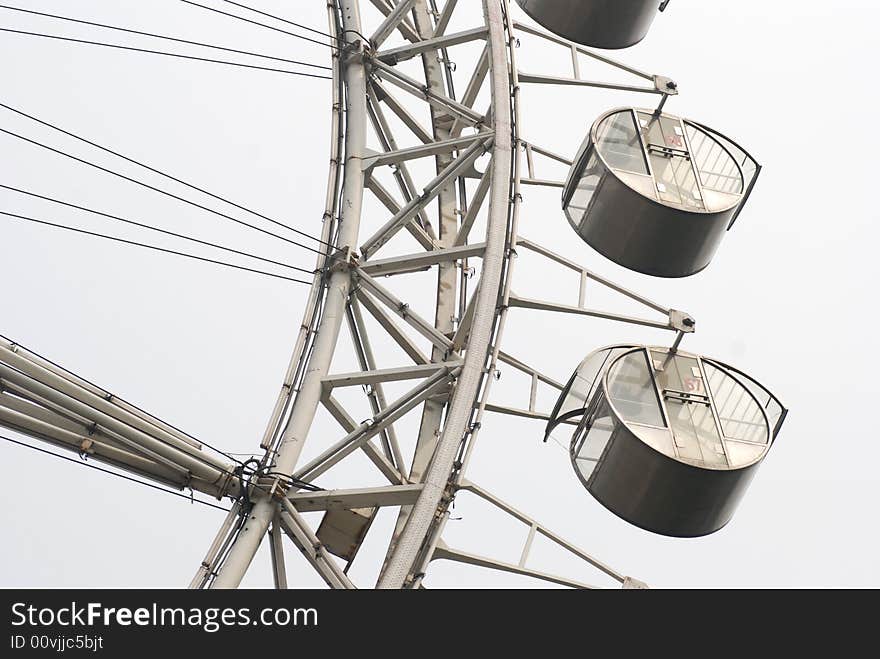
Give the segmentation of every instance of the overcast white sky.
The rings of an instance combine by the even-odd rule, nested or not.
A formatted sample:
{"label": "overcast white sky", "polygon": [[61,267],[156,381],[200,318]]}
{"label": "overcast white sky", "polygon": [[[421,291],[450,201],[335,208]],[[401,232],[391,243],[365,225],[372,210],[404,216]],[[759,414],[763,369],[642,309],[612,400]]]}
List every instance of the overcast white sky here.
{"label": "overcast white sky", "polygon": [[[879,100],[873,83],[880,9],[874,2],[803,0],[717,2],[674,0],[643,43],[615,56],[637,67],[674,78],[683,92],[666,109],[707,123],[743,143],[766,167],[750,203],[707,271],[683,280],[657,280],[618,268],[575,239],[559,210],[558,191],[526,189],[520,232],[633,289],[697,317],[698,331],[683,347],[733,363],[771,388],[792,410],[781,434],[730,526],[705,539],[666,539],[634,528],[607,512],[582,489],[561,446],[541,443],[542,424],[488,416],[468,476],[621,571],[658,586],[880,586],[878,515],[880,440],[872,415],[880,392],[875,336],[880,221],[875,200],[877,137],[871,114]],[[305,287],[29,225],[0,216],[0,263],[4,285],[0,332],[215,445],[240,454],[256,450],[283,375],[305,302]],[[322,81],[0,33],[0,100],[315,234],[321,230],[329,140],[329,83]],[[1,507],[0,586],[182,586],[188,584],[223,514],[4,443],[0,445],[7,504]],[[0,182],[309,266],[310,256],[222,223],[217,218],[0,134]],[[175,0],[17,0],[15,6],[326,64],[328,49],[200,11]],[[587,352],[613,342],[668,342],[666,334],[601,321],[512,313],[503,348],[564,381]],[[523,138],[572,156],[594,118],[612,106],[652,104],[656,99],[618,93],[526,87],[523,96]],[[461,496],[447,534],[450,544],[515,562],[526,532]],[[161,180],[0,109],[0,125],[153,184]],[[172,243],[1,191],[0,209],[167,245]],[[0,11],[0,26],[192,53],[196,50]],[[523,257],[513,288],[524,295],[559,299],[576,286],[564,274]],[[426,585],[527,586],[520,579],[437,562]],[[359,586],[373,583],[395,514],[381,515],[351,574]],[[323,0],[248,0],[254,6],[323,29],[326,24]],[[518,54],[521,70],[564,76],[566,55],[524,38]],[[608,586],[608,580],[538,545],[535,565]],[[401,293],[430,318],[430,274],[399,285]],[[507,368],[496,391],[499,398],[522,406],[522,383]],[[293,585],[318,586],[317,579],[292,550],[287,561]],[[271,584],[268,556],[261,550],[244,584],[257,587]],[[326,479],[325,487],[360,484],[365,461]],[[340,434],[331,421],[321,418],[308,456]],[[584,77],[621,80],[604,66],[590,65]],[[373,202],[364,211],[368,228],[384,220]],[[341,353],[333,369],[351,370],[351,355]],[[478,0],[459,3],[478,15]],[[596,292],[596,304],[616,304]],[[460,70],[471,52],[462,48]]]}

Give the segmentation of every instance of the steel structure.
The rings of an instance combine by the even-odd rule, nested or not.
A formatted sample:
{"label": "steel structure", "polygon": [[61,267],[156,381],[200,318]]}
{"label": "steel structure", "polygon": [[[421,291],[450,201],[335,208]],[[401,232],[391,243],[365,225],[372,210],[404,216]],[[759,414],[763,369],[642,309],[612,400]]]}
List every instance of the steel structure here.
{"label": "steel structure", "polygon": [[[369,0],[377,20],[367,25],[360,0],[328,0],[328,29],[334,40],[330,169],[321,239],[333,249],[319,255],[305,311],[282,387],[261,443],[262,458],[239,466],[217,457],[195,439],[12,342],[0,343],[0,424],[172,486],[231,500],[233,505],[191,582],[193,588],[237,588],[263,540],[268,537],[276,586],[287,587],[283,537],[287,537],[330,588],[355,588],[346,571],[380,507],[398,507],[399,513],[377,584],[378,588],[419,588],[433,560],[450,560],[575,587],[587,586],[578,580],[528,567],[534,537],[542,536],[628,588],[644,585],[608,566],[465,477],[487,412],[547,420],[551,411],[538,409],[536,391],[542,385],[561,392],[565,385],[500,348],[511,308],[570,314],[669,330],[674,349],[695,326],[692,316],[643,297],[518,234],[522,185],[562,188],[565,182],[538,177],[536,164],[545,159],[570,167],[571,159],[529,142],[521,132],[520,91],[524,85],[557,85],[639,92],[656,98],[659,108],[679,90],[669,78],[643,72],[512,18],[508,0],[482,0],[482,21],[463,27],[456,20],[466,4],[457,0]],[[523,525],[525,542],[519,563],[512,563],[455,549],[442,539],[451,504],[460,492],[471,493]],[[518,296],[512,290],[515,260],[525,250],[572,271],[580,283],[579,300],[566,304]],[[570,54],[573,73],[568,77],[522,72],[517,63],[518,32]],[[365,454],[388,484],[319,491],[315,480],[356,453]],[[434,318],[424,318],[379,279],[435,270]],[[492,386],[500,363],[526,375],[531,383],[527,410],[492,401]],[[589,286],[602,286],[646,308],[645,318],[585,306]],[[632,76],[628,84],[583,79],[578,68],[582,56]],[[347,387],[363,387],[373,416],[359,424],[339,393]],[[344,338],[346,325],[360,370],[333,372],[333,356]],[[379,368],[376,327],[409,361]],[[312,432],[315,416],[324,407],[342,428],[333,441]],[[418,434],[408,437],[397,431],[404,415],[421,414]],[[363,211],[367,198],[387,211],[383,221],[371,226]],[[476,51],[469,70],[451,58],[457,47]],[[325,511],[320,528],[312,528],[303,513]],[[405,394],[392,399],[386,390],[407,380]],[[321,446],[312,459],[302,459],[307,441]],[[404,461],[405,442],[414,458]]]}

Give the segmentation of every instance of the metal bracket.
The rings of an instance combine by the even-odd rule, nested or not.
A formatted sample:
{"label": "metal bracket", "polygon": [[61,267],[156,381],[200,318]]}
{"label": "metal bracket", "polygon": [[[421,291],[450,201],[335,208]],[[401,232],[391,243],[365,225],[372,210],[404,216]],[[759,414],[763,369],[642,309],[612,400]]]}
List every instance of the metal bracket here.
{"label": "metal bracket", "polygon": [[666,95],[679,95],[678,84],[673,80],[665,76],[655,75],[653,77],[654,84],[657,91]]}
{"label": "metal bracket", "polygon": [[694,318],[685,312],[672,309],[669,310],[669,319],[670,327],[682,333],[695,333],[696,322]]}

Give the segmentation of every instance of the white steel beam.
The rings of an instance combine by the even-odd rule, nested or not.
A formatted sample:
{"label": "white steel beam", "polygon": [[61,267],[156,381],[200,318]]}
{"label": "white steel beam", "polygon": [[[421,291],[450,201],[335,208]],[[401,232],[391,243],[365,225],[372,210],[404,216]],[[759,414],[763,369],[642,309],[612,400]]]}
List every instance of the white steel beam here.
{"label": "white steel beam", "polygon": [[381,62],[373,59],[374,72],[384,80],[423,100],[453,115],[468,125],[475,125],[482,124],[486,118],[469,107],[442,94],[426,89],[424,84]]}
{"label": "white steel beam", "polygon": [[410,309],[409,305],[401,301],[393,294],[360,269],[357,276],[362,288],[382,302],[397,315],[436,346],[447,350],[451,347],[452,341],[437,330],[434,326]]}
{"label": "white steel beam", "polygon": [[[198,452],[189,444],[172,443],[164,438],[157,438],[140,429],[121,421],[100,409],[106,401],[94,400],[87,404],[58,389],[51,386],[38,381],[4,363],[0,363],[0,378],[7,380],[78,415],[89,419],[134,445],[140,451],[170,466],[189,471],[198,478],[210,482],[220,482],[228,479],[231,488],[237,489],[237,480],[232,475],[231,468],[226,465],[218,463],[206,455],[193,455],[190,451]],[[84,398],[90,398],[86,393],[78,392]]]}
{"label": "white steel beam", "polygon": [[[384,151],[390,152],[399,150],[398,144],[375,93],[375,88],[371,84],[368,88],[369,96],[367,106],[369,116],[375,132]],[[416,195],[416,188],[409,170],[408,165],[404,162],[400,162],[391,170],[406,203],[410,202]],[[407,225],[411,232],[417,228],[428,236],[428,241],[423,241],[419,235],[413,234],[426,249],[432,249],[435,237],[435,233],[427,216],[424,212],[419,212],[419,227],[411,223]],[[372,170],[368,170],[367,175],[368,180],[372,178]]]}
{"label": "white steel beam", "polygon": [[422,142],[426,144],[433,142],[434,139],[430,132],[424,128],[420,122],[398,100],[377,78],[370,82],[370,93],[376,100],[385,104],[415,136]]}
{"label": "white steel beam", "polygon": [[669,315],[674,311],[643,296],[599,275],[537,243],[519,235],[517,245],[551,260],[571,270],[580,274],[587,279],[594,281],[604,286],[664,315]]}
{"label": "white steel beam", "polygon": [[279,519],[282,528],[307,559],[330,587],[336,589],[355,589],[354,585],[332,557],[300,514],[286,498],[281,501],[282,508]]}
{"label": "white steel beam", "polygon": [[[362,450],[391,484],[407,484],[407,479],[372,442],[368,441],[361,446]],[[351,433],[359,425],[344,410],[339,402],[331,396],[326,396],[322,401],[328,410],[347,433]],[[394,426],[389,424],[385,430],[391,430]]]}
{"label": "white steel beam", "polygon": [[[3,416],[8,422],[7,427],[18,429],[36,438],[40,438],[38,433],[42,432],[48,441],[70,443],[77,436],[84,453],[90,439],[103,440],[92,447],[96,450],[103,447],[112,447],[121,450],[120,458],[130,455],[136,456],[131,468],[138,468],[144,464],[154,464],[176,474],[176,486],[180,487],[192,477],[188,470],[167,456],[163,456],[142,445],[140,436],[130,429],[125,432],[115,432],[95,421],[93,411],[89,408],[81,409],[82,414],[75,414],[69,410],[69,399],[52,391],[53,401],[33,393],[36,383],[26,380],[16,382],[0,379],[0,389],[10,392],[15,396],[3,395],[1,403],[6,409]],[[88,409],[89,417],[83,409]]]}
{"label": "white steel beam", "polygon": [[627,85],[616,83],[610,83],[571,78],[541,75],[519,72],[519,82],[526,84],[545,84],[563,86],[576,86],[653,94],[663,94],[665,93],[654,86],[649,87],[637,85]]}
{"label": "white steel beam", "polygon": [[456,261],[467,258],[481,256],[485,248],[485,243],[475,243],[469,245],[465,245],[443,249],[437,249],[429,252],[405,255],[384,259],[367,261],[361,266],[361,270],[373,277],[394,275],[421,271],[443,262]]}
{"label": "white steel beam", "polygon": [[334,510],[347,510],[361,508],[369,508],[406,505],[414,503],[423,487],[419,484],[408,484],[370,488],[329,490],[314,492],[301,492],[289,495],[289,499],[298,511],[303,512]]}
{"label": "white steel beam", "polygon": [[[101,412],[153,438],[157,441],[191,456],[199,456],[204,459],[200,446],[190,438],[164,424],[160,425],[143,413],[137,414],[117,404],[114,396],[108,392],[70,376],[59,368],[33,360],[16,349],[0,344],[0,364],[13,369],[29,380],[45,386],[58,393]],[[225,468],[225,465],[215,465],[216,468]],[[17,381],[13,376],[10,380]]]}
{"label": "white steel beam", "polygon": [[[426,401],[423,408],[409,475],[412,480],[418,482],[426,471],[440,434],[444,412],[448,403],[448,396],[438,396]],[[467,189],[465,177],[446,185],[438,198],[437,209],[439,213],[438,238],[442,249],[453,247],[457,235],[460,210],[467,208]],[[438,264],[434,320],[436,329],[446,336],[452,336],[456,314],[456,293],[459,283],[459,275],[452,261],[445,261]],[[422,59],[427,91],[455,98],[449,67],[449,55],[446,48],[424,51]],[[433,132],[437,140],[453,138],[450,128],[453,116],[432,105],[431,110]],[[428,2],[422,2],[414,13],[415,25],[420,34],[427,39],[433,36],[434,26]],[[398,518],[386,556],[390,555],[411,511],[411,506],[401,506]],[[436,157],[436,169],[439,173],[453,162],[445,153]],[[438,362],[446,360],[446,351],[434,345],[431,357],[432,361]],[[466,280],[461,280],[461,295],[466,291]]]}
{"label": "white steel beam", "polygon": [[458,490],[469,492],[498,508],[530,528],[534,528],[536,532],[594,567],[617,581],[623,584],[627,577],[582,550],[551,531],[529,516],[516,509],[481,487],[470,481],[463,480]]}
{"label": "white steel beam", "polygon": [[294,476],[296,479],[308,481],[318,477],[377,434],[384,428],[393,423],[431,396],[448,387],[450,379],[458,373],[458,369],[451,371],[442,368],[436,374],[417,385],[371,419],[361,424],[346,436],[299,469]]}
{"label": "white steel beam", "polygon": [[595,52],[580,45],[516,20],[513,20],[513,26],[516,30],[536,36],[569,49],[573,48],[579,53],[614,67],[625,71],[643,79],[652,80],[656,77],[652,74],[644,72]]}
{"label": "white steel beam", "polygon": [[538,380],[560,391],[564,390],[564,385],[549,376],[526,364],[520,360],[503,351],[499,351],[498,358],[499,361],[508,365],[523,373],[530,375],[534,375]]}
{"label": "white steel beam", "polygon": [[272,566],[275,589],[284,590],[288,589],[286,567],[284,557],[283,545],[281,536],[282,532],[280,521],[280,515],[277,511],[271,527],[268,533],[270,542],[270,554]]}
{"label": "white steel beam", "polygon": [[429,364],[368,371],[360,371],[333,375],[325,377],[322,381],[326,390],[341,387],[372,385],[379,383],[417,379],[422,379],[433,375],[439,370],[445,369],[449,371],[462,365],[461,359],[447,362],[433,363]]}
{"label": "white steel beam", "polygon": [[491,185],[492,180],[492,162],[490,161],[487,166],[486,170],[483,174],[475,191],[469,207],[465,216],[462,220],[454,245],[463,245],[467,243],[472,228],[485,200]]}
{"label": "white steel beam", "polygon": [[[393,214],[400,212],[401,207],[394,198],[392,194],[378,181],[376,177],[370,174],[365,178],[365,187],[372,192],[377,199]],[[416,222],[408,222],[405,226],[405,228],[425,250],[433,250],[436,246],[435,240]]]}
{"label": "white steel beam", "polygon": [[513,308],[519,308],[593,317],[660,329],[678,331],[668,320],[664,322],[632,317],[614,313],[595,310],[520,297],[511,294],[509,298],[509,306]]}
{"label": "white steel beam", "polygon": [[492,131],[482,131],[472,135],[429,142],[420,146],[405,148],[378,154],[365,158],[362,165],[366,171],[378,167],[402,163],[410,160],[434,156],[458,151],[476,141],[485,140],[492,136]]}
{"label": "white steel beam", "polygon": [[378,49],[381,45],[398,27],[404,19],[407,13],[415,3],[416,0],[399,0],[393,10],[389,13],[370,38],[370,43],[374,49]]}
{"label": "white steel beam", "polygon": [[[472,107],[477,98],[489,71],[489,46],[487,44],[480,56],[460,102],[463,106]],[[469,124],[457,117],[450,132],[452,136],[457,135]]]}
{"label": "white steel beam", "polygon": [[87,455],[112,466],[162,483],[178,489],[191,485],[195,489],[216,497],[222,492],[216,487],[205,485],[203,481],[191,478],[185,470],[164,464],[151,459],[139,453],[124,449],[87,434],[79,434],[41,420],[30,415],[0,405],[0,425],[58,447],[76,452],[81,455]]}
{"label": "white steel beam", "polygon": [[596,589],[597,587],[563,577],[527,568],[520,565],[498,561],[493,559],[449,548],[443,545],[438,545],[433,554],[434,560],[447,560],[519,575],[533,578],[543,581],[579,589]]}
{"label": "white steel beam", "polygon": [[479,27],[452,34],[439,36],[416,43],[382,51],[375,55],[378,59],[387,64],[393,65],[430,51],[434,51],[473,41],[479,39],[485,39],[487,35],[487,27]]}
{"label": "white steel beam", "polygon": [[487,403],[485,406],[485,411],[534,420],[547,421],[551,418],[550,414],[535,411],[516,408],[495,404]]}
{"label": "white steel beam", "polygon": [[400,328],[390,315],[385,312],[381,305],[363,290],[357,290],[357,301],[363,305],[397,344],[416,364],[425,364],[431,361],[408,335]]}
{"label": "white steel beam", "polygon": [[445,32],[451,18],[452,14],[457,6],[458,0],[447,0],[447,1],[436,22],[436,26],[433,35],[435,37],[442,36]]}
{"label": "white steel beam", "polygon": [[480,299],[477,296],[478,287],[468,302],[463,316],[459,319],[459,324],[452,339],[452,349],[457,352],[461,352],[467,343],[467,340],[473,321],[476,309],[476,300]]}
{"label": "white steel beam", "polygon": [[[410,21],[405,17],[398,23],[397,28],[405,39],[414,42],[419,41],[419,36],[415,31]],[[390,15],[394,8],[391,0],[371,0],[371,3],[386,17]]]}
{"label": "white steel beam", "polygon": [[424,188],[422,194],[408,203],[372,236],[362,244],[361,249],[364,258],[368,258],[384,245],[409,221],[439,195],[448,184],[460,176],[466,174],[476,160],[489,148],[492,137],[475,142],[455,159]]}
{"label": "white steel beam", "polygon": [[527,141],[520,140],[520,144],[525,146],[529,152],[533,152],[546,157],[569,167],[573,164],[572,160],[566,157]]}
{"label": "white steel beam", "polygon": [[526,185],[530,185],[540,187],[565,188],[565,182],[552,180],[531,178],[521,178],[521,184]]}

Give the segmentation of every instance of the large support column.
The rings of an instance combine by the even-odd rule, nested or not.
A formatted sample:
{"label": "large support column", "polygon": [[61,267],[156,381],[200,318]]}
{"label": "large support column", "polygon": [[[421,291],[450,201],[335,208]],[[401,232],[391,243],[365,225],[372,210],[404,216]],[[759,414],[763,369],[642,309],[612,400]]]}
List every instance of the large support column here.
{"label": "large support column", "polygon": [[[361,37],[361,24],[357,0],[340,0],[344,41],[349,48],[342,56],[346,94],[346,126],[345,145],[346,161],[340,217],[338,245],[341,249],[354,248],[357,242],[364,188],[362,163],[365,145],[366,123],[366,76]],[[278,449],[275,471],[292,475],[320,402],[322,378],[327,375],[346,310],[351,281],[347,263],[339,263],[330,274],[322,319],[317,330],[312,352],[301,387]],[[263,498],[255,504],[225,563],[213,584],[213,588],[234,588],[239,585],[274,517],[278,503]]]}
{"label": "large support column", "polygon": [[424,479],[424,489],[415,505],[378,585],[381,589],[405,587],[413,565],[429,533],[453,467],[458,447],[466,431],[472,408],[478,394],[494,325],[495,313],[503,270],[507,220],[510,200],[510,178],[512,151],[512,129],[510,89],[506,47],[505,29],[500,0],[484,0],[484,10],[488,27],[491,74],[492,113],[495,133],[490,206],[482,275],[476,297],[476,312],[472,324],[465,362],[452,399],[443,432],[436,447],[430,467]]}

